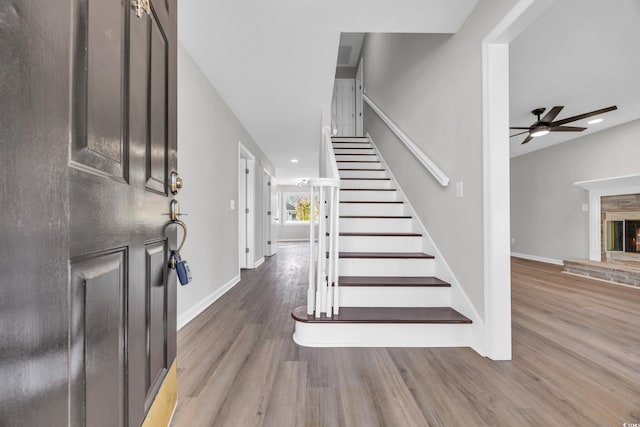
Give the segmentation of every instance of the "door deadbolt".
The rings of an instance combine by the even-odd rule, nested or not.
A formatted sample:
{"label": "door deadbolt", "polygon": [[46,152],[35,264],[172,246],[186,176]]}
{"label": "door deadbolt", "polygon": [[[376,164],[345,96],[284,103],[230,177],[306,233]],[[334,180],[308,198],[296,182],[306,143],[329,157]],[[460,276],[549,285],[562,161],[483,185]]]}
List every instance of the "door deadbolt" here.
{"label": "door deadbolt", "polygon": [[183,188],[183,183],[182,178],[180,178],[177,172],[173,171],[170,174],[170,180],[169,184],[171,193],[175,195],[177,194],[179,189]]}

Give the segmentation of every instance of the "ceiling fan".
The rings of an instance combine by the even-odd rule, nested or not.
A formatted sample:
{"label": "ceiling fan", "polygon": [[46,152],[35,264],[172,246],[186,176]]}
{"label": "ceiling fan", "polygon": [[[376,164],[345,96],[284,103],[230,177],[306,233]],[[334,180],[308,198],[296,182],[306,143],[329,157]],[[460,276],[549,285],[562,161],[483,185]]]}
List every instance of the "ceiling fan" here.
{"label": "ceiling fan", "polygon": [[544,108],[537,108],[532,110],[532,114],[537,116],[537,121],[528,127],[510,127],[511,130],[523,130],[525,131],[509,136],[512,137],[528,133],[528,135],[522,144],[526,144],[533,138],[545,135],[551,132],[581,132],[588,128],[573,126],[563,126],[564,124],[580,120],[605,113],[611,111],[616,110],[618,106],[612,106],[598,110],[567,118],[555,121],[554,120],[564,107],[562,106],[554,106],[543,118],[539,117],[547,110]]}

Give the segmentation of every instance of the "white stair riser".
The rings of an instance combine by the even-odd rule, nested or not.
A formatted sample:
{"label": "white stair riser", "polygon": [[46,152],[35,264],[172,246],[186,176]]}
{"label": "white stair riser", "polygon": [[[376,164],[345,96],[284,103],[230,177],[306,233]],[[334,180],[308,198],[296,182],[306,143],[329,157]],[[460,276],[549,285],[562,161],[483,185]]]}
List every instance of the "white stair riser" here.
{"label": "white stair riser", "polygon": [[334,153],[336,156],[340,155],[353,154],[376,154],[375,150],[373,148],[359,147],[346,148],[342,147],[334,147]]}
{"label": "white stair riser", "polygon": [[[339,261],[339,274],[342,276],[383,276],[387,277],[396,276],[402,277],[423,276],[434,276],[434,259],[393,259],[385,258],[379,259],[357,258],[341,258]],[[344,252],[343,248],[339,248],[341,252]]]}
{"label": "white stair riser", "polygon": [[348,142],[339,142],[337,143],[333,143],[332,145],[334,149],[359,148],[374,148],[370,145],[372,144],[367,144]]}
{"label": "white stair riser", "polygon": [[368,323],[364,324],[324,323],[305,323],[296,321],[293,339],[298,345],[313,347],[470,347],[472,342],[472,324],[381,324]]}
{"label": "white stair riser", "polygon": [[339,302],[341,307],[449,307],[451,303],[451,291],[449,287],[409,287],[387,286],[370,287],[350,286],[339,286]]}
{"label": "white stair riser", "polygon": [[380,162],[373,162],[371,163],[358,161],[352,162],[341,162],[337,159],[338,163],[337,164],[339,169],[343,168],[358,169],[378,169],[382,167]]}
{"label": "white stair riser", "polygon": [[341,252],[421,252],[421,237],[393,236],[340,236],[339,248]]}
{"label": "white stair riser", "polygon": [[340,200],[343,201],[395,201],[397,196],[397,191],[358,191],[340,190]]}
{"label": "white stair riser", "polygon": [[354,215],[377,216],[390,216],[403,215],[404,209],[404,203],[340,203],[340,215]]}
{"label": "white stair riser", "polygon": [[336,155],[336,161],[379,161],[379,158],[375,155],[367,155],[361,156],[363,155]]}
{"label": "white stair riser", "polygon": [[342,179],[340,183],[341,188],[367,188],[386,189],[391,188],[391,180],[365,180],[357,179],[353,180],[347,179]]}
{"label": "white stair riser", "polygon": [[347,143],[356,141],[361,142],[369,142],[369,139],[366,137],[333,137],[331,138],[332,142],[347,142]]}
{"label": "white stair riser", "polygon": [[[386,218],[340,218],[340,232],[411,232],[412,223],[410,218],[402,218],[398,219]],[[344,215],[343,210],[340,214]]]}
{"label": "white stair riser", "polygon": [[[378,171],[362,170],[356,170],[352,171],[343,170],[338,172],[341,178],[386,178],[385,170]],[[344,167],[347,168],[349,167]]]}

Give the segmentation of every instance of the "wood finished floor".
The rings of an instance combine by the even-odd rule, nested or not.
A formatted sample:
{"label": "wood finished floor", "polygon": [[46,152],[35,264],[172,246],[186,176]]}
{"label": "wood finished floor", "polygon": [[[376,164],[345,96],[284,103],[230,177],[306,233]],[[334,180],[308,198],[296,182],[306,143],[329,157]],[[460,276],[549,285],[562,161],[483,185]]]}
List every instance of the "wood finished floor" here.
{"label": "wood finished floor", "polygon": [[297,346],[291,339],[293,328],[291,309],[305,302],[306,290],[307,245],[285,243],[278,254],[266,261],[259,269],[242,273],[242,281],[178,333],[178,404],[172,427],[322,426],[510,426],[622,426],[624,422],[640,422],[640,290],[560,274],[560,267],[516,259],[512,260],[513,362],[494,362],[481,357],[471,349],[363,348],[312,349]]}

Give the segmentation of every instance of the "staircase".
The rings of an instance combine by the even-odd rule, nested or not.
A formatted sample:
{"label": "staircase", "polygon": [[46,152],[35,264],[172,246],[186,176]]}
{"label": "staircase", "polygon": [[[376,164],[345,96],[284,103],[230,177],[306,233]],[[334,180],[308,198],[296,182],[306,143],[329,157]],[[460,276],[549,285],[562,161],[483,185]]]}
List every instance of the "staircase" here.
{"label": "staircase", "polygon": [[376,150],[368,138],[333,137],[332,143],[340,177],[339,238],[339,313],[330,317],[309,315],[306,306],[297,307],[292,314],[296,322],[294,339],[298,344],[308,346],[412,346],[419,347],[470,346],[472,320],[450,307],[452,297],[450,284],[435,277],[435,257],[423,252],[423,236],[400,195]]}

